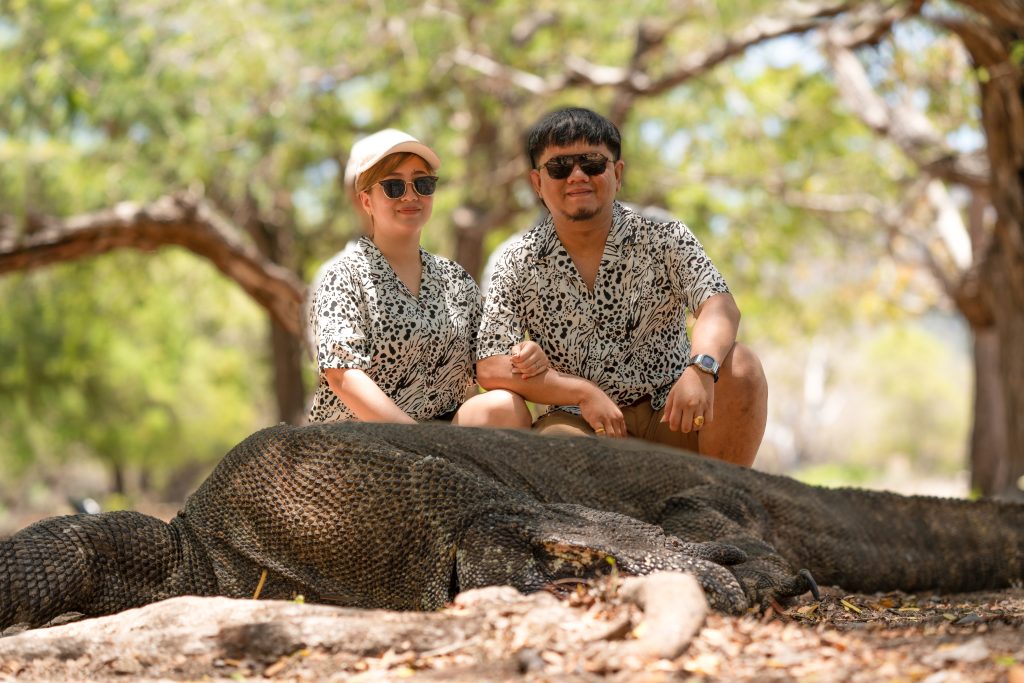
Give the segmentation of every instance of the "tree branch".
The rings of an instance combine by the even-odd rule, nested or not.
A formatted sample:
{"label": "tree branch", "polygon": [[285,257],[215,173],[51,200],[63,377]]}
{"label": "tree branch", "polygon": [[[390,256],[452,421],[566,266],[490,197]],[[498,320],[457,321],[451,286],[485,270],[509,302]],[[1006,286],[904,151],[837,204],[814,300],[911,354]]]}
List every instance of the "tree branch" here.
{"label": "tree branch", "polygon": [[1020,0],[958,0],[959,4],[969,7],[976,12],[978,16],[982,16],[993,22],[1000,24],[1011,30],[1024,31],[1024,12]]}
{"label": "tree branch", "polygon": [[988,27],[976,22],[969,22],[958,18],[938,16],[931,19],[932,23],[952,32],[958,36],[971,56],[976,66],[990,67],[1006,61],[1008,56],[1005,47],[999,37],[992,32]]}
{"label": "tree branch", "polygon": [[875,90],[858,58],[845,44],[843,38],[837,40],[827,30],[824,34],[824,50],[834,72],[836,84],[843,100],[853,113],[878,135],[892,140],[922,171],[952,183],[958,183],[977,188],[987,187],[990,182],[988,161],[983,153],[958,154],[949,147],[929,120],[914,108],[904,105],[887,103]]}
{"label": "tree branch", "polygon": [[238,230],[201,198],[185,193],[162,197],[149,204],[121,203],[111,209],[65,219],[43,219],[40,229],[27,236],[16,236],[9,227],[0,236],[0,275],[106,253],[122,247],[148,251],[171,245],[181,246],[210,261],[225,275],[237,283],[287,331],[301,338],[303,333],[302,309],[306,287],[292,272],[267,260],[240,238]]}
{"label": "tree branch", "polygon": [[848,49],[852,49],[866,45],[877,43],[898,22],[920,13],[924,0],[910,0],[905,4],[897,4],[887,7],[871,4],[854,7],[850,11],[827,27],[828,40]]}
{"label": "tree branch", "polygon": [[573,85],[614,87],[622,91],[645,96],[657,95],[709,70],[753,46],[781,36],[803,33],[821,27],[825,20],[846,12],[860,4],[853,0],[842,2],[808,2],[788,3],[795,10],[787,17],[759,17],[749,22],[737,32],[718,40],[710,47],[702,51],[693,51],[673,69],[656,79],[637,67],[645,53],[663,41],[665,28],[646,25],[641,27],[636,46],[637,53],[632,61],[634,68],[600,65],[568,54],[565,59],[566,71],[546,78],[501,63],[490,57],[460,46],[453,55],[454,62],[497,80],[509,87],[517,87],[539,96],[551,95]]}
{"label": "tree branch", "polygon": [[[692,52],[675,67],[657,79],[652,79],[649,75],[636,72],[625,75],[616,86],[620,88],[627,88],[646,96],[657,95],[675,87],[696,76],[705,73],[727,60],[742,54],[751,47],[779,37],[804,33],[822,26],[824,21],[848,11],[860,3],[854,2],[801,2],[788,4],[795,9],[789,16],[779,17],[761,16],[747,22],[743,28],[716,41],[706,49]],[[574,79],[585,78],[587,74],[579,65],[574,63]]]}

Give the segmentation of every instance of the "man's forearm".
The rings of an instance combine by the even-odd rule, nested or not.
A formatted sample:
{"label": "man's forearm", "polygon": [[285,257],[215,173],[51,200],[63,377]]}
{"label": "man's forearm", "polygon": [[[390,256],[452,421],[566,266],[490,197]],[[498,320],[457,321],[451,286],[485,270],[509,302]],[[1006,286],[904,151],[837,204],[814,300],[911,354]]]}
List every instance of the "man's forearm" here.
{"label": "man's forearm", "polygon": [[539,375],[524,379],[519,375],[512,372],[511,356],[492,356],[476,362],[477,382],[485,389],[505,389],[513,392],[532,402],[553,405],[579,405],[588,395],[601,391],[594,383],[580,377],[558,372],[551,368]]}

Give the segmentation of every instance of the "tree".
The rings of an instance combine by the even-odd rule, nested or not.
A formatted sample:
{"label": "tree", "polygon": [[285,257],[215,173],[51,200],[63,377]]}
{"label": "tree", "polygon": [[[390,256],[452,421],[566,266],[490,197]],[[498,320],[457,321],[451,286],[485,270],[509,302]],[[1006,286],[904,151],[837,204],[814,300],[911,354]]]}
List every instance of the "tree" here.
{"label": "tree", "polygon": [[[979,367],[979,376],[986,378],[977,391],[984,410],[985,395],[1000,383],[1007,447],[1003,458],[998,443],[987,442],[985,430],[975,429],[973,456],[978,474],[974,483],[985,491],[1003,492],[1021,488],[1019,482],[1024,475],[1024,424],[1017,418],[1024,413],[1024,357],[1019,350],[1019,340],[1024,338],[1024,68],[1024,3],[1010,1],[986,3],[970,1],[963,3],[971,10],[964,16],[938,16],[935,21],[960,37],[968,51],[978,75],[982,125],[986,136],[986,150],[990,168],[988,194],[996,213],[991,228],[978,236],[978,267],[981,283],[979,299],[987,303],[992,323],[985,331],[987,347],[1000,362],[998,376],[990,363]],[[997,408],[1000,401],[997,394],[990,405]],[[988,448],[996,457],[989,459]]]}
{"label": "tree", "polygon": [[[1024,165],[1024,96],[1021,65],[1024,60],[1024,4],[1017,2],[963,2],[960,8],[938,6],[923,14],[926,23],[959,39],[969,55],[980,104],[985,150],[959,151],[950,145],[939,127],[908,104],[906,93],[929,92],[928,84],[902,82],[902,96],[891,87],[884,96],[877,93],[861,62],[852,54],[851,47],[866,42],[853,31],[836,28],[825,33],[826,51],[845,101],[871,129],[893,142],[917,167],[919,174],[905,200],[930,205],[931,224],[937,227],[928,241],[936,248],[922,250],[931,269],[972,328],[975,344],[975,420],[971,443],[972,487],[986,493],[1019,494],[1019,482],[1024,475],[1024,432],[1014,417],[1024,408],[1024,364],[1016,347],[1024,328],[1024,179],[1020,172]],[[946,185],[963,187],[969,195],[968,228],[964,230],[957,207],[944,189]],[[909,235],[903,225],[892,225],[895,234]],[[947,93],[955,87],[944,83]]]}

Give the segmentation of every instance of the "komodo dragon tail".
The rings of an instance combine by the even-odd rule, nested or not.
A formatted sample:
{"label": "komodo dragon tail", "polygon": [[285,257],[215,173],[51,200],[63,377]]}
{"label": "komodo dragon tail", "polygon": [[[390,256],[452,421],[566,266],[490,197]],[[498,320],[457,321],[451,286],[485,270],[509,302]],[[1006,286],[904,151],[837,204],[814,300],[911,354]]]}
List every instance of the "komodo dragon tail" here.
{"label": "komodo dragon tail", "polygon": [[216,585],[212,569],[200,545],[192,539],[191,532],[176,519],[169,524],[141,513],[124,511],[91,515],[83,514],[51,518],[36,523],[0,542],[0,629],[22,622],[37,627],[64,613],[78,612],[91,616],[108,614],[183,594],[212,595]]}
{"label": "komodo dragon tail", "polygon": [[818,583],[841,585],[848,590],[871,592],[899,589],[909,592],[934,589],[951,592],[999,588],[1024,583],[1024,504],[983,501],[977,502],[846,489],[817,489],[795,508],[772,510],[776,548],[785,556],[810,569]]}

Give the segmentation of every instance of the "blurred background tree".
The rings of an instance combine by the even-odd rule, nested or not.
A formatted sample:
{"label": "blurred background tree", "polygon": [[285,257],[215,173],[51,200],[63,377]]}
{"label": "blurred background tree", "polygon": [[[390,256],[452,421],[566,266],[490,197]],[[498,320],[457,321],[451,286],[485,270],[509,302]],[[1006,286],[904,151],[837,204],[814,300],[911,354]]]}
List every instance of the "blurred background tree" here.
{"label": "blurred background tree", "polygon": [[[924,472],[970,467],[976,491],[1015,492],[1024,462],[1024,359],[1011,340],[1024,338],[1024,189],[1024,125],[1021,112],[1022,15],[1019,2],[701,2],[654,0],[594,10],[593,3],[445,0],[414,2],[111,0],[1,0],[0,9],[0,267],[1,279],[0,465],[23,478],[64,462],[105,462],[118,491],[170,496],[173,482],[220,457],[227,445],[271,421],[302,421],[313,373],[303,342],[302,299],[316,268],[360,230],[340,181],[348,149],[359,136],[388,125],[410,130],[440,151],[443,183],[425,239],[427,249],[454,257],[476,276],[497,243],[536,220],[537,208],[526,181],[521,133],[542,113],[561,104],[580,104],[607,113],[622,128],[627,168],[622,200],[665,208],[692,227],[732,285],[745,315],[742,335],[764,354],[772,390],[771,419],[758,466],[778,470],[852,462],[845,472],[863,479],[895,462],[925,462]],[[0,495],[12,506],[23,488],[12,487]]]}

